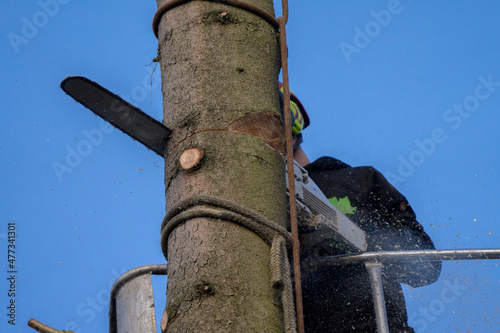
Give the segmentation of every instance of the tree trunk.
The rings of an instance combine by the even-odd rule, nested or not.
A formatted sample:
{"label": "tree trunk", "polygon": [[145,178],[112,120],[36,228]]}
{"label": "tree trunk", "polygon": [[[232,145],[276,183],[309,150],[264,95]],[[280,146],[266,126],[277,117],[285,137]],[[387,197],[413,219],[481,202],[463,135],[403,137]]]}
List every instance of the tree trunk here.
{"label": "tree trunk", "polygon": [[[167,11],[162,17],[159,29],[159,51],[162,75],[162,88],[165,125],[173,130],[168,146],[165,164],[166,208],[167,214],[175,204],[195,195],[209,195],[230,200],[247,207],[286,228],[286,210],[283,127],[279,112],[277,81],[279,70],[278,33],[270,24],[255,14],[223,4],[203,1],[192,1]],[[281,305],[271,286],[269,265],[270,247],[258,235],[246,228],[220,219],[200,217],[190,219],[176,227],[168,238],[168,259],[169,269],[167,291],[168,332],[283,332],[283,317]],[[250,3],[274,15],[273,2],[269,0],[244,0]],[[181,155],[190,148],[194,161]],[[157,0],[160,7],[166,0]]]}

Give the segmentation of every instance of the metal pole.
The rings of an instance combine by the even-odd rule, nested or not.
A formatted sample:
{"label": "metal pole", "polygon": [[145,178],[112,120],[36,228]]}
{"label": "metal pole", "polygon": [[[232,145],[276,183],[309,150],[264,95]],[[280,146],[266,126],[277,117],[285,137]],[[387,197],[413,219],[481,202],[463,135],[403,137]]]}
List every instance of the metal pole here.
{"label": "metal pole", "polygon": [[428,261],[462,260],[500,259],[500,249],[464,249],[460,250],[454,249],[448,249],[446,250],[423,250],[401,251],[391,251],[369,252],[358,255],[351,255],[329,256],[316,260],[312,260],[306,264],[312,268],[335,264],[351,264],[367,262],[397,262],[406,261],[410,262],[415,261],[419,262]]}
{"label": "metal pole", "polygon": [[376,317],[377,331],[379,333],[389,333],[389,329],[386,309],[383,289],[382,278],[382,264],[373,262],[366,262],[365,265],[369,273],[372,290],[372,292]]}

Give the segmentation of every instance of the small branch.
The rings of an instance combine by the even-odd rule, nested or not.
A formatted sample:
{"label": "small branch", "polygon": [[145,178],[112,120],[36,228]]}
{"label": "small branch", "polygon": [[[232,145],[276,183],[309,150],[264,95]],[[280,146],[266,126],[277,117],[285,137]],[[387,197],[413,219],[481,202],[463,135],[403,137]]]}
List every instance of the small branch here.
{"label": "small branch", "polygon": [[28,326],[34,329],[39,332],[44,333],[74,333],[74,332],[70,330],[66,331],[66,330],[61,331],[50,327],[34,319],[30,319],[28,323]]}

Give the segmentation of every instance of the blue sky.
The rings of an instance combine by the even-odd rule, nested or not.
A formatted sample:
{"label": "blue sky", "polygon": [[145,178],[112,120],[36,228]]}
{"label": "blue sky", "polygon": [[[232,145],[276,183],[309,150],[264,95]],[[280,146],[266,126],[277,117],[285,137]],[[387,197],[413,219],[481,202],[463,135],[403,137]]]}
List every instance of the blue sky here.
{"label": "blue sky", "polygon": [[[158,68],[150,82],[153,65],[148,66],[156,55],[157,43],[150,26],[157,4],[153,1],[116,2],[106,1],[45,0],[24,2],[3,1],[0,6],[4,18],[0,21],[2,110],[1,134],[0,203],[3,213],[0,223],[0,248],[7,253],[8,223],[16,224],[16,326],[8,325],[6,314],[1,315],[0,332],[29,332],[26,323],[31,316],[59,329],[73,329],[76,333],[107,331],[107,300],[111,283],[124,271],[144,264],[165,263],[160,247],[159,227],[164,214],[163,159],[117,130],[112,130],[61,91],[58,84],[68,75],[84,75],[127,99],[158,120],[163,119]],[[500,157],[498,152],[500,115],[500,42],[499,25],[500,3],[494,0],[476,1],[385,0],[381,1],[291,1],[288,34],[291,87],[310,113],[311,125],[305,132],[303,146],[312,159],[328,154],[354,166],[372,165],[385,174],[409,200],[418,217],[438,248],[499,248],[499,219]],[[416,289],[404,288],[411,324],[420,332],[498,332],[500,269],[497,261],[446,262],[440,280],[431,286]],[[6,259],[1,264],[0,300],[4,313],[9,303]],[[155,279],[158,308],[163,308],[165,279]],[[55,165],[65,165],[64,172],[54,170]]]}

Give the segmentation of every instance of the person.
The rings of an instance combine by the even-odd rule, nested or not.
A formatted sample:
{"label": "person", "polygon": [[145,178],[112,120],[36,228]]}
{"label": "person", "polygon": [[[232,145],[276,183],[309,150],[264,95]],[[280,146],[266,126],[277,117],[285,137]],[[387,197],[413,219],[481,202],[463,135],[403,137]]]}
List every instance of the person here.
{"label": "person", "polygon": [[[413,210],[405,197],[388,182],[382,174],[372,167],[353,167],[335,158],[325,156],[311,162],[300,145],[302,141],[302,132],[309,124],[309,118],[302,104],[295,94],[290,93],[294,146],[294,158],[308,173],[311,178],[335,207],[349,218],[367,234],[368,251],[390,251],[434,249],[433,242],[417,221]],[[305,328],[307,332],[362,332],[377,332],[377,327],[369,275],[363,264],[328,265],[313,269],[303,264],[301,269]],[[421,263],[384,264],[382,274],[385,301],[390,333],[409,333],[414,331],[408,324],[408,318],[401,283],[416,287],[436,282],[441,270],[441,262],[419,262]],[[345,254],[330,245],[309,252],[307,242],[310,231],[298,230],[301,241],[301,263],[311,260],[320,260],[325,256]],[[283,89],[280,83],[281,95]]]}

